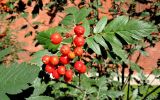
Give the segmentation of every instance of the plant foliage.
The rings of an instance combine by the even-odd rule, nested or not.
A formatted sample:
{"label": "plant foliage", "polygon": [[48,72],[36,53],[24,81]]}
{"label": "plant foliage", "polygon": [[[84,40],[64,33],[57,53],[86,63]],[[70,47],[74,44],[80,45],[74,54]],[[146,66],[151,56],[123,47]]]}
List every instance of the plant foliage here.
{"label": "plant foliage", "polygon": [[28,83],[32,83],[38,75],[38,74],[40,70],[38,66],[32,65],[25,63],[20,64],[14,63],[7,67],[4,65],[0,65],[0,71],[1,69],[0,76],[1,76],[0,83],[1,84],[0,87],[0,97],[3,98],[7,98],[7,97],[6,93],[10,94],[14,94],[22,92],[22,90],[27,89],[28,87]]}

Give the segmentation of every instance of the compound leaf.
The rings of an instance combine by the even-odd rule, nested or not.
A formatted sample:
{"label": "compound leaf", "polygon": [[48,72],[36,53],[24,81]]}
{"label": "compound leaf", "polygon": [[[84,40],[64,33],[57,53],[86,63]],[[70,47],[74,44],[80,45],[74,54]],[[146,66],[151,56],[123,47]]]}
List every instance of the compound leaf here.
{"label": "compound leaf", "polygon": [[3,96],[6,94],[4,93],[15,94],[22,92],[22,89],[27,89],[29,87],[28,83],[32,83],[38,75],[38,74],[40,70],[40,68],[38,66],[25,63],[19,64],[16,63],[12,64],[8,67],[6,69],[5,65],[0,65],[0,71],[1,69],[0,74],[1,78],[0,79],[0,94]]}
{"label": "compound leaf", "polygon": [[96,43],[92,37],[90,37],[86,39],[86,41],[89,47],[90,48],[96,53],[99,55],[101,55],[101,52],[99,44]]}
{"label": "compound leaf", "polygon": [[96,25],[93,30],[94,33],[98,33],[102,32],[102,31],[107,23],[107,17],[105,16],[101,18],[101,19]]}

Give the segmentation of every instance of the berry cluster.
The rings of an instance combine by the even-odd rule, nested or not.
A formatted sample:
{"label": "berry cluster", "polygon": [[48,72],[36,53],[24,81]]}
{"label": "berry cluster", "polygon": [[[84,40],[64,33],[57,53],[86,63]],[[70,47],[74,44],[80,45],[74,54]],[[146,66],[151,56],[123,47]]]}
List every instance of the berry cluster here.
{"label": "berry cluster", "polygon": [[[59,76],[64,76],[64,80],[67,82],[71,82],[72,80],[73,75],[73,71],[70,67],[70,69],[66,69],[65,65],[70,63],[70,61],[74,59],[77,56],[82,56],[83,52],[82,46],[83,47],[85,43],[85,40],[83,36],[85,31],[84,27],[83,27],[79,25],[74,28],[74,31],[76,35],[73,40],[73,46],[70,47],[68,44],[62,45],[60,49],[61,56],[59,57],[56,55],[50,56],[46,55],[42,57],[42,61],[46,66],[45,65],[45,70],[47,73],[51,73],[52,75],[55,79],[59,79],[61,77]],[[74,63],[74,68],[78,73],[82,74],[86,72],[86,66],[83,62],[79,60]],[[50,39],[53,44],[59,44],[61,43],[63,39],[61,35],[59,33],[55,33],[51,35]]]}

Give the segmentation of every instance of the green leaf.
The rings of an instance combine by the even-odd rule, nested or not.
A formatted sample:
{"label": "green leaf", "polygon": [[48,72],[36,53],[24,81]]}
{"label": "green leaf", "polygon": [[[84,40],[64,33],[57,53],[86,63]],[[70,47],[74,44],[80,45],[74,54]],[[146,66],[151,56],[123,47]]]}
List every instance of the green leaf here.
{"label": "green leaf", "polygon": [[96,54],[101,55],[101,51],[99,46],[94,40],[92,37],[90,37],[86,39],[87,45],[88,43],[89,48],[91,48]]}
{"label": "green leaf", "polygon": [[53,5],[55,5],[56,2],[52,1],[51,1],[43,7],[47,8],[49,11]]}
{"label": "green leaf", "polygon": [[25,38],[32,35],[32,32],[27,32],[29,33],[25,34]]}
{"label": "green leaf", "polygon": [[134,70],[138,72],[139,74],[141,71],[141,70],[140,66],[135,63],[131,62],[130,64],[131,70],[133,70],[134,72]]}
{"label": "green leaf", "polygon": [[132,99],[130,100],[135,100],[138,96],[138,88],[134,90],[132,94]]}
{"label": "green leaf", "polygon": [[104,39],[110,43],[112,47],[112,51],[121,58],[122,58],[123,61],[125,61],[127,57],[127,53],[122,49],[122,44],[121,43],[117,38],[114,33],[107,33],[109,34],[105,34],[103,35]]}
{"label": "green leaf", "polygon": [[54,52],[55,50],[56,52],[59,46],[59,43],[58,45],[54,45],[50,40],[50,35],[56,32],[58,32],[60,31],[56,28],[51,28],[45,31],[39,32],[38,36],[37,37],[38,42],[44,45],[44,47],[48,49],[53,51]]}
{"label": "green leaf", "polygon": [[25,18],[29,17],[27,16],[29,15],[25,12],[21,13],[21,16]]}
{"label": "green leaf", "polygon": [[94,35],[94,40],[101,45],[106,49],[108,49],[108,47],[105,41],[101,35]]}
{"label": "green leaf", "polygon": [[47,41],[49,38],[50,40],[50,35],[56,32],[55,29],[56,28],[51,28],[49,29],[38,33],[38,34],[37,38],[40,43],[44,44],[46,40]]}
{"label": "green leaf", "polygon": [[93,18],[88,20],[90,25],[92,25],[96,24],[97,20],[96,18]]}
{"label": "green leaf", "polygon": [[90,87],[92,88],[87,89],[87,94],[89,94],[97,92],[97,89],[94,87]]}
{"label": "green leaf", "polygon": [[148,52],[144,50],[140,50],[140,53],[144,56],[149,56]]}
{"label": "green leaf", "polygon": [[140,37],[145,37],[149,35],[150,35],[150,33],[155,31],[156,30],[154,26],[150,23],[150,24],[146,22],[134,19],[130,20],[129,21],[124,28],[124,29],[121,30],[124,31],[124,30],[130,32],[132,34],[134,34]]}
{"label": "green leaf", "polygon": [[108,90],[108,88],[106,84],[107,83],[106,78],[104,75],[103,77],[101,77],[98,79],[97,80],[96,85],[98,86],[97,95],[96,99],[105,99],[107,94],[106,93]]}
{"label": "green leaf", "polygon": [[9,8],[13,10],[14,8],[14,6],[11,2],[9,5]]}
{"label": "green leaf", "polygon": [[146,17],[150,15],[150,13],[146,11],[142,12],[140,16],[142,17]]}
{"label": "green leaf", "polygon": [[32,83],[38,75],[40,70],[38,66],[34,65],[32,65],[25,63],[19,64],[16,63],[12,64],[8,67],[6,69],[5,65],[0,65],[0,71],[1,69],[0,74],[1,78],[0,79],[0,91],[1,95],[4,95],[5,93],[12,94],[16,94],[22,92],[22,89],[27,89],[29,87],[28,83]]}
{"label": "green leaf", "polygon": [[71,37],[63,39],[63,43],[66,44],[74,42],[73,41],[73,37]]}
{"label": "green leaf", "polygon": [[[110,43],[112,45],[117,45],[117,47],[122,48],[124,46],[122,44],[115,35],[114,33],[108,33],[103,35],[104,39]],[[114,46],[111,47],[114,48]]]}
{"label": "green leaf", "polygon": [[137,42],[132,38],[130,33],[126,32],[121,33],[123,32],[117,32],[117,34],[123,38],[128,44],[133,44]]}
{"label": "green leaf", "polygon": [[10,53],[12,52],[12,47],[7,47],[9,48],[6,48],[0,51],[0,61],[4,60],[3,59],[3,57],[4,57]]}
{"label": "green leaf", "polygon": [[97,10],[100,6],[101,8],[101,1],[99,0],[94,0],[93,3],[93,5]]}
{"label": "green leaf", "polygon": [[[105,28],[102,34],[105,40],[108,41],[109,44],[111,44],[112,48],[111,50],[114,50],[109,52],[112,52],[121,58],[123,59],[121,60],[126,60],[127,56],[127,52],[124,51],[126,50],[123,50],[123,46],[121,42],[123,42],[119,39],[123,38],[125,42],[126,41],[129,44],[137,44],[141,42],[140,40],[145,39],[143,38],[149,36],[151,32],[157,31],[157,29],[153,24],[142,21],[135,19],[129,19],[129,17],[125,16],[120,16],[116,18],[109,23]],[[120,38],[116,35],[118,35],[122,38]]]}
{"label": "green leaf", "polygon": [[54,27],[56,32],[63,33],[67,33],[69,31],[67,29],[63,27],[57,26],[58,27]]}
{"label": "green leaf", "polygon": [[[132,89],[131,89],[132,87],[130,85],[127,84],[127,85],[124,87],[123,92],[124,92],[123,99],[122,100],[127,100],[128,98],[127,96],[129,95],[129,97],[131,96],[133,91],[132,91]],[[129,90],[129,94],[128,94],[128,90]],[[133,99],[133,100],[137,100],[137,99]],[[136,87],[137,88],[137,87]],[[132,100],[132,99],[131,99]]]}
{"label": "green leaf", "polygon": [[41,79],[39,78],[37,78],[33,83],[34,90],[31,96],[31,97],[38,96],[43,93],[44,93],[48,85],[43,82],[41,84]]}
{"label": "green leaf", "polygon": [[116,18],[109,23],[104,30],[106,32],[115,32],[122,29],[125,25],[126,26],[127,23],[129,19],[127,16],[120,16]]}
{"label": "green leaf", "polygon": [[61,22],[61,24],[68,26],[66,25],[72,25],[72,27],[75,23],[74,20],[74,16],[72,15],[69,15],[65,16],[65,17]]}
{"label": "green leaf", "polygon": [[82,26],[86,29],[85,30],[84,36],[87,37],[88,37],[88,36],[90,33],[90,25],[88,20],[86,19],[84,19],[83,22]]}
{"label": "green leaf", "polygon": [[42,63],[41,58],[45,55],[51,55],[53,54],[47,51],[49,50],[41,50],[37,52],[35,52],[32,56],[32,58],[30,62],[33,64],[36,64],[38,66],[42,66],[43,65],[43,61]]}
{"label": "green leaf", "polygon": [[85,8],[80,9],[80,10],[76,16],[75,20],[76,24],[77,24],[85,19],[89,14],[91,10],[92,9],[88,9],[84,7]]}
{"label": "green leaf", "polygon": [[99,20],[99,21],[96,25],[93,30],[94,33],[98,33],[102,32],[102,31],[107,23],[107,17],[105,16],[100,19],[102,20]]}
{"label": "green leaf", "polygon": [[107,82],[106,81],[106,77],[104,76],[100,78],[97,80],[97,85],[100,87],[105,86]]}
{"label": "green leaf", "polygon": [[160,69],[154,69],[152,73],[152,74],[156,76],[160,75]]}
{"label": "green leaf", "polygon": [[115,91],[117,90],[113,91],[115,90],[109,90],[105,93],[108,94],[106,95],[112,98],[118,98],[119,96],[123,96],[124,93],[121,91]]}
{"label": "green leaf", "polygon": [[4,99],[2,100],[10,100],[10,98],[2,92],[2,94],[0,90],[0,92],[0,97]]}
{"label": "green leaf", "polygon": [[30,97],[25,100],[54,100],[54,98],[47,96],[33,96],[35,97]]}
{"label": "green leaf", "polygon": [[[81,75],[80,78],[81,76],[81,87],[86,90],[86,91],[90,89],[92,84],[96,82],[93,80],[92,80],[85,75]],[[78,82],[77,79],[76,82]]]}
{"label": "green leaf", "polygon": [[79,11],[77,7],[73,6],[75,7],[70,7],[65,10],[65,12],[69,13],[67,14],[73,14],[71,15],[76,16],[78,12]]}
{"label": "green leaf", "polygon": [[[150,35],[151,32],[157,31],[156,27],[153,24],[142,21],[135,19],[130,19],[129,21],[129,18],[125,16],[120,16],[116,18],[107,25],[104,31],[104,32],[108,33],[106,32],[111,32],[118,33],[122,38],[126,35],[133,38],[137,40],[140,40],[149,35]],[[128,43],[129,41],[129,39],[132,39],[130,38],[126,38],[125,36],[124,41],[125,39]],[[131,42],[133,40],[130,41]]]}
{"label": "green leaf", "polygon": [[113,48],[113,52],[117,55],[123,60],[121,61],[126,61],[127,59],[127,55],[126,51],[121,48],[120,49],[117,45],[113,44],[112,43]]}
{"label": "green leaf", "polygon": [[36,21],[31,24],[35,25],[39,25],[44,23]]}
{"label": "green leaf", "polygon": [[155,2],[154,5],[159,6],[160,6],[160,2]]}
{"label": "green leaf", "polygon": [[[144,98],[142,99],[151,100],[158,100],[160,91],[160,89],[159,85],[157,86],[155,86],[151,87],[147,90],[148,94],[150,93],[151,94],[146,97],[148,98]],[[144,90],[143,88],[142,86],[142,90]],[[145,95],[144,94],[144,96],[145,96]],[[145,92],[146,92],[146,91],[145,91]]]}

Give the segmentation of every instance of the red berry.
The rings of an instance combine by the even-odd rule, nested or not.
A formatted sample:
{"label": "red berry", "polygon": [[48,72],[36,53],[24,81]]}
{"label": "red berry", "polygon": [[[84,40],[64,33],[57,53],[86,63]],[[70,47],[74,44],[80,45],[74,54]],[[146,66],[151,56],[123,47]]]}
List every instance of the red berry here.
{"label": "red berry", "polygon": [[60,75],[64,75],[66,71],[66,70],[65,66],[59,66],[57,70],[59,74]]}
{"label": "red berry", "polygon": [[75,45],[79,47],[84,45],[85,44],[85,40],[81,35],[80,37],[76,36],[73,41]]}
{"label": "red berry", "polygon": [[65,75],[64,78],[65,82],[70,83],[72,80],[72,78],[67,78]]}
{"label": "red berry", "polygon": [[57,69],[52,72],[52,76],[56,79],[59,79],[60,77],[59,73],[58,73]]}
{"label": "red berry", "polygon": [[50,59],[50,56],[46,55],[45,54],[42,58],[42,62],[45,64],[48,64]]}
{"label": "red berry", "polygon": [[79,73],[83,74],[84,73],[85,73],[87,68],[86,67],[84,64],[79,71]]}
{"label": "red berry", "polygon": [[69,56],[61,55],[60,58],[60,62],[63,64],[68,64],[70,60],[68,57]]}
{"label": "red berry", "polygon": [[75,53],[71,51],[70,52],[68,55],[68,58],[73,59],[75,58]]}
{"label": "red berry", "polygon": [[66,70],[65,77],[69,79],[71,79],[73,77],[73,73],[71,69],[70,70]]}
{"label": "red berry", "polygon": [[80,36],[84,34],[85,30],[86,29],[82,26],[79,25],[75,27],[74,30],[75,34],[78,36]]}
{"label": "red berry", "polygon": [[82,61],[76,61],[75,65],[74,63],[74,68],[79,72],[84,64]]}
{"label": "red berry", "polygon": [[59,63],[59,59],[58,56],[51,56],[50,59],[50,63],[54,65],[57,65]]}
{"label": "red berry", "polygon": [[56,69],[54,67],[49,64],[48,63],[45,67],[45,71],[49,73],[51,73]]}
{"label": "red berry", "polygon": [[77,47],[74,49],[74,53],[78,56],[81,56],[83,54],[83,50],[82,47]]}
{"label": "red berry", "polygon": [[55,33],[51,35],[50,38],[50,39],[53,44],[57,44],[61,43],[62,39],[62,37],[59,33]]}
{"label": "red berry", "polygon": [[64,55],[68,55],[68,54],[70,51],[70,47],[67,45],[63,45],[60,50],[60,52]]}

